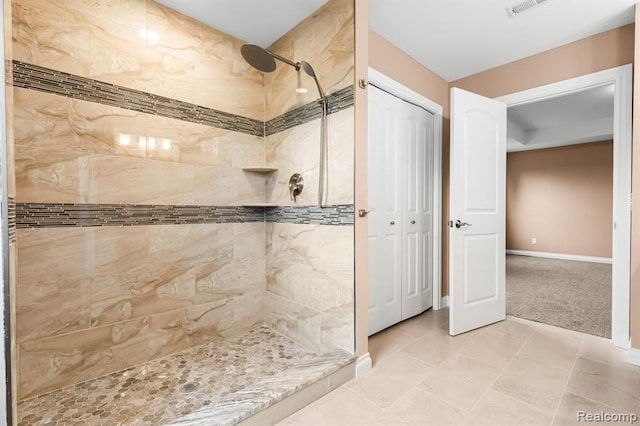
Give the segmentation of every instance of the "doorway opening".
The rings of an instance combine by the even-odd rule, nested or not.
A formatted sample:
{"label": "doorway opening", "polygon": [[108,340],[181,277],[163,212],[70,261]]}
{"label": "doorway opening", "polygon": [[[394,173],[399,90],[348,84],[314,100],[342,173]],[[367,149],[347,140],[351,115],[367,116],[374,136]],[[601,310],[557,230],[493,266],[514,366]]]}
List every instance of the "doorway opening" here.
{"label": "doorway opening", "polygon": [[[630,239],[631,149],[631,66],[627,65],[498,98],[516,112],[518,107],[525,109],[534,103],[555,102],[561,105],[563,100],[588,96],[609,96],[610,101],[602,100],[596,108],[605,109],[608,102],[613,105],[613,112],[610,117],[594,118],[591,123],[575,126],[573,130],[563,136],[568,140],[573,138],[574,142],[592,142],[597,139],[605,145],[607,140],[611,140],[612,174],[612,211],[608,229],[611,236],[611,339],[616,346],[627,348],[629,343]],[[605,267],[608,261],[606,243],[588,241],[602,250],[566,256],[561,261],[581,261],[587,260]],[[545,253],[538,235],[527,235],[526,239],[530,247],[535,245],[538,250],[520,250],[524,253],[511,252],[511,254],[532,254],[527,252]],[[531,132],[529,141],[525,141],[525,150],[535,148],[535,132]],[[511,130],[510,139],[527,136]],[[606,272],[600,272],[600,278],[594,281],[600,282],[606,280]],[[565,300],[565,309],[576,302],[571,300]],[[595,236],[593,230],[585,230],[585,236]],[[588,131],[592,133],[592,140],[584,139]],[[538,139],[539,147],[545,147],[544,139]],[[555,233],[560,234],[564,231],[556,226]],[[514,237],[519,231],[512,230],[510,237]],[[588,144],[591,150],[595,149],[595,145]],[[510,140],[511,147],[518,143]],[[553,256],[562,253],[554,253],[548,248]],[[587,311],[598,308],[586,307]],[[610,133],[602,132],[608,127]],[[545,132],[541,131],[537,134],[544,136]],[[516,242],[512,240],[512,248]],[[587,245],[583,240],[580,244]]]}

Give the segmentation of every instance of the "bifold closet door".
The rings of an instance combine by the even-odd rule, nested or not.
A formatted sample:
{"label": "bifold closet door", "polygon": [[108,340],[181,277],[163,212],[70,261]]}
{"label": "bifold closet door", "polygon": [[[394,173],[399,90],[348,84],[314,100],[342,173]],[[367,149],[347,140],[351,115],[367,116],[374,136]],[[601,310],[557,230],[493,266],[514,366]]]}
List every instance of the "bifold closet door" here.
{"label": "bifold closet door", "polygon": [[369,298],[369,335],[422,312],[432,306],[431,263],[432,254],[433,134],[434,117],[426,111],[370,85],[369,95],[368,202]]}
{"label": "bifold closet door", "polygon": [[423,109],[403,101],[404,107],[403,126],[405,126],[403,147],[402,151],[404,156],[402,169],[405,174],[402,184],[402,255],[402,320],[419,314],[432,306],[432,246],[433,162],[433,138],[434,116]]}
{"label": "bifold closet door", "polygon": [[405,128],[402,124],[404,111],[402,101],[388,94],[370,86],[369,94],[368,127],[369,138],[368,161],[369,172],[368,185],[368,207],[370,212],[368,218],[369,288],[369,336],[402,320],[401,262],[402,249],[401,221],[402,216],[400,187],[402,176],[400,166],[401,157],[400,146]]}

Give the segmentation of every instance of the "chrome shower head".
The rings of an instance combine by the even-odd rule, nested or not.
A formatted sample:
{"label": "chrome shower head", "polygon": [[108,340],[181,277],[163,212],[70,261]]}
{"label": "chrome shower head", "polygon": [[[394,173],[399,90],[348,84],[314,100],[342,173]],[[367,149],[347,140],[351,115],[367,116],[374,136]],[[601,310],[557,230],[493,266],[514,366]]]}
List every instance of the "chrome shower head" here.
{"label": "chrome shower head", "polygon": [[300,61],[301,67],[305,72],[307,74],[313,78],[317,86],[318,91],[322,102],[326,103],[326,98],[323,90],[320,84],[316,74],[313,68],[308,62],[304,61],[302,61],[301,63]]}
{"label": "chrome shower head", "polygon": [[326,98],[323,90],[319,82],[316,74],[312,66],[307,61],[298,62],[294,62],[275,53],[269,51],[259,46],[251,44],[246,44],[241,47],[241,53],[243,57],[248,63],[259,71],[267,73],[275,71],[276,67],[275,59],[292,66],[298,71],[302,68],[305,72],[305,73],[313,78],[317,86],[322,102],[326,104]]}
{"label": "chrome shower head", "polygon": [[276,68],[276,63],[273,56],[266,50],[256,45],[250,44],[246,44],[241,47],[241,53],[246,62],[258,70],[264,72],[273,72]]}

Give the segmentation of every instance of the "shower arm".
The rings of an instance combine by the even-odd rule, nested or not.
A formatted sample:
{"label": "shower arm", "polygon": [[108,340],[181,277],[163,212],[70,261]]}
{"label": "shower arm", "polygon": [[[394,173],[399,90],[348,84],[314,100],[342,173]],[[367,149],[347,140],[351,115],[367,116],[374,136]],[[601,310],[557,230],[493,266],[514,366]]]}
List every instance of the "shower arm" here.
{"label": "shower arm", "polygon": [[298,71],[299,71],[301,67],[301,63],[299,62],[294,62],[271,51],[267,51],[272,57],[295,68],[297,72]]}

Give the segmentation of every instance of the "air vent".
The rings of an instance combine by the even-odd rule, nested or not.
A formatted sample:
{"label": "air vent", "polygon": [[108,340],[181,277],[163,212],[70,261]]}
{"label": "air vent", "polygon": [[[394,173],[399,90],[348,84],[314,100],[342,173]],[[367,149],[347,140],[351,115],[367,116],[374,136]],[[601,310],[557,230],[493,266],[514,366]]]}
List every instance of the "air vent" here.
{"label": "air vent", "polygon": [[507,8],[508,13],[513,17],[527,10],[537,6],[543,3],[548,0],[528,0],[513,6]]}

